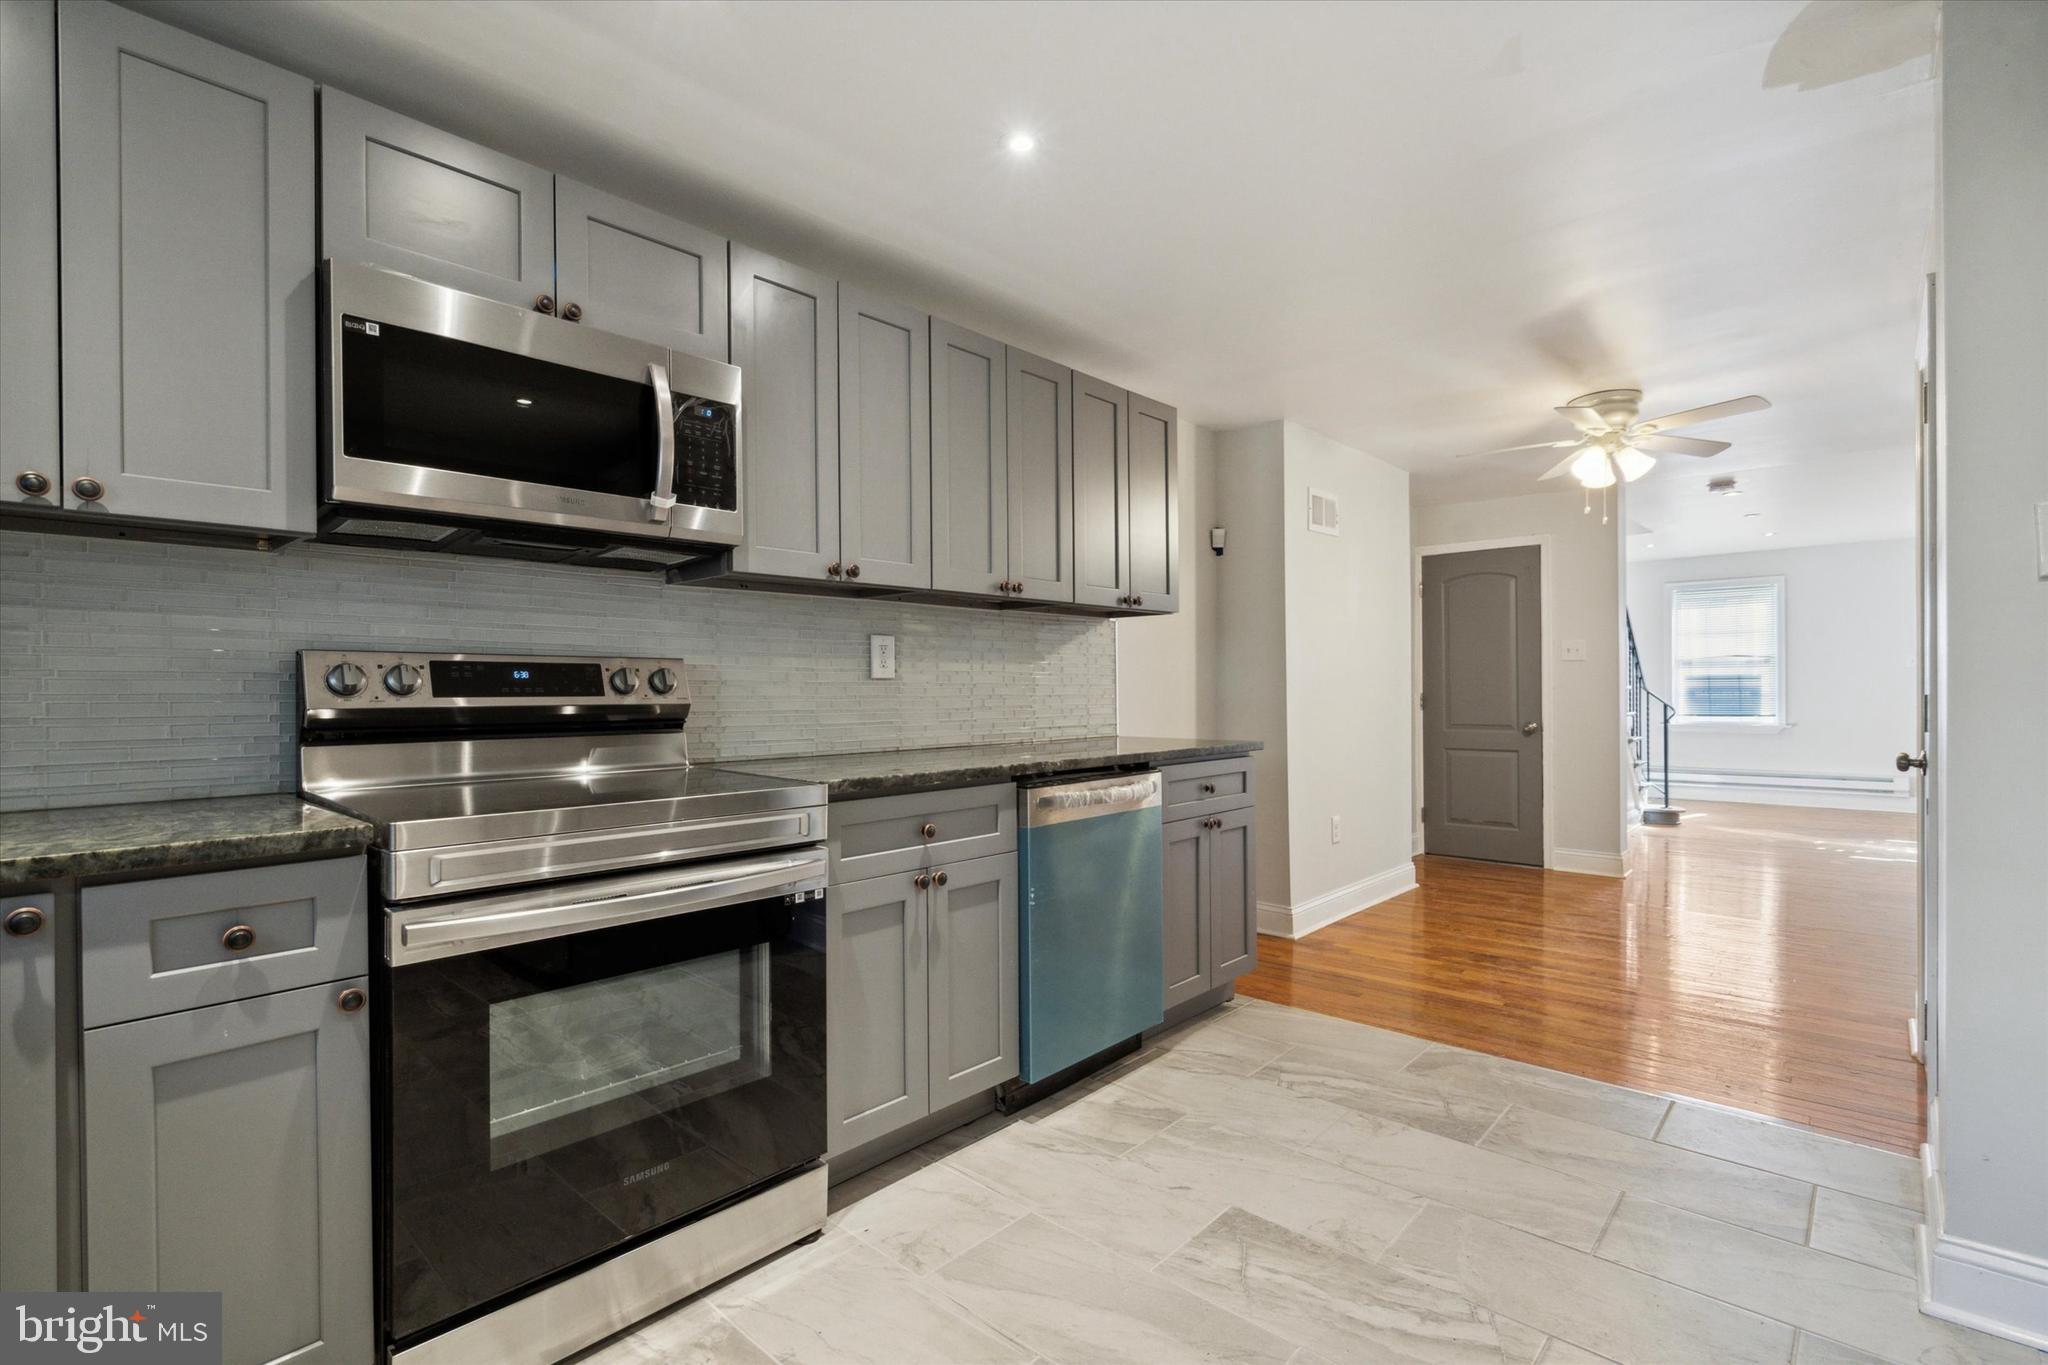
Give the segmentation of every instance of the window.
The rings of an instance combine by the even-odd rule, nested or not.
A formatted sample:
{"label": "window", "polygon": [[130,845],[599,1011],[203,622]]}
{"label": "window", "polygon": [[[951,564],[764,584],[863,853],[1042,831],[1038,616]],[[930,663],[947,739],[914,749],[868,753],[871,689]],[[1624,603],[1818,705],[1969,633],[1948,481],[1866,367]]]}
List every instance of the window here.
{"label": "window", "polygon": [[1682,721],[1765,725],[1784,725],[1784,582],[1781,577],[1672,584],[1670,590],[1672,685],[1677,718]]}

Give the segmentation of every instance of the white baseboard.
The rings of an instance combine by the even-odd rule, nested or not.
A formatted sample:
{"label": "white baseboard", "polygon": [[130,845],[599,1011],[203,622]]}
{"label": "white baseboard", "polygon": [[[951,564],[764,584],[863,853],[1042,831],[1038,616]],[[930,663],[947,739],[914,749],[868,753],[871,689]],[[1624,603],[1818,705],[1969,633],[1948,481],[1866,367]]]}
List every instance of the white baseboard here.
{"label": "white baseboard", "polygon": [[1259,933],[1294,939],[1304,937],[1312,932],[1416,887],[1417,879],[1413,862],[1405,863],[1309,900],[1291,905],[1260,901],[1257,908]]}
{"label": "white baseboard", "polygon": [[1609,853],[1555,847],[1552,851],[1549,865],[1552,870],[1575,873],[1615,877],[1626,876],[1627,864],[1623,854]]}
{"label": "white baseboard", "polygon": [[1940,1126],[1938,1099],[1930,1099],[1928,1107],[1928,1142],[1922,1146],[1924,1222],[1917,1230],[1917,1266],[1922,1310],[1932,1316],[2048,1351],[2048,1260],[1947,1235],[1945,1231],[1945,1197],[1939,1168]]}
{"label": "white baseboard", "polygon": [[1912,811],[1915,803],[1910,784],[1892,774],[1852,775],[1712,769],[1687,769],[1671,773],[1671,791],[1674,804],[1692,800],[1863,810]]}

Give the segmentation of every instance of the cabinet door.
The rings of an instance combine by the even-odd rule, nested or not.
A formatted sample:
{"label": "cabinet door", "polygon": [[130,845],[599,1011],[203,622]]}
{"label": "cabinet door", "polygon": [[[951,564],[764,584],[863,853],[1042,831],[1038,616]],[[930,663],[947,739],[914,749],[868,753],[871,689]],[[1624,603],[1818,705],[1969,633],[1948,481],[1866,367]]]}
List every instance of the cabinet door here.
{"label": "cabinet door", "polygon": [[[315,469],[315,292],[313,87],[309,81],[109,3],[62,5],[58,13],[62,220],[63,410],[67,507],[106,513],[274,530],[313,530]],[[81,478],[104,487],[100,498],[78,497]]]}
{"label": "cabinet door", "polygon": [[1128,536],[1129,462],[1129,401],[1126,392],[1076,372],[1074,376],[1075,603],[1116,608],[1128,605],[1130,564]]}
{"label": "cabinet door", "polygon": [[917,874],[905,873],[834,886],[828,892],[828,1148],[834,1156],[925,1116],[930,1110],[926,942],[927,893],[916,885]]}
{"label": "cabinet door", "polygon": [[744,542],[734,553],[734,567],[743,572],[825,580],[828,565],[840,561],[837,286],[831,280],[736,244],[731,249],[731,361],[742,369],[742,482],[745,489]]}
{"label": "cabinet door", "polygon": [[1128,517],[1130,588],[1135,606],[1147,612],[1167,613],[1177,610],[1179,535],[1177,468],[1177,411],[1172,408],[1132,393],[1129,404],[1130,438]]}
{"label": "cabinet door", "polygon": [[1007,355],[1009,564],[1011,577],[1023,585],[1019,597],[1034,601],[1067,602],[1074,601],[1074,547],[1073,371],[1016,348],[1007,348]]}
{"label": "cabinet door", "polygon": [[1164,898],[1165,921],[1163,942],[1165,1006],[1169,1009],[1209,990],[1211,949],[1208,905],[1207,832],[1203,818],[1193,818],[1165,823],[1163,827]]}
{"label": "cabinet door", "polygon": [[1010,579],[1007,464],[1006,349],[1002,344],[935,318],[931,325],[931,442],[933,586],[938,589],[1008,599],[999,587]]}
{"label": "cabinet door", "polygon": [[728,243],[725,238],[559,176],[555,182],[557,304],[565,317],[576,308],[580,323],[723,362],[729,357]]}
{"label": "cabinet door", "polygon": [[369,1011],[340,1009],[341,992],[366,985],[358,978],[86,1031],[84,1045],[87,1286],[93,1290],[222,1291],[223,1339],[232,1365],[291,1359],[295,1365],[358,1365],[372,1356]]}
{"label": "cabinet door", "polygon": [[58,1152],[60,1103],[56,896],[46,894],[6,896],[0,905],[10,927],[0,934],[0,1170],[8,1173],[0,1183],[0,1285],[13,1292],[56,1290],[60,1282],[58,1243],[60,1170]]}
{"label": "cabinet door", "polygon": [[915,310],[843,285],[839,287],[839,549],[846,559],[846,576],[867,585],[928,589],[932,584],[931,318]]}
{"label": "cabinet door", "polygon": [[1245,808],[1210,818],[1218,822],[1207,832],[1208,853],[1205,859],[1211,956],[1210,987],[1221,986],[1257,965],[1257,906],[1254,870],[1253,808]]}
{"label": "cabinet door", "polygon": [[1014,853],[952,864],[936,870],[929,896],[929,981],[930,1107],[936,1110],[1018,1076],[1018,864]]}
{"label": "cabinet door", "polygon": [[51,0],[0,4],[0,375],[0,501],[51,507],[61,505],[62,475],[59,442],[57,136],[57,61],[55,7]]}
{"label": "cabinet door", "polygon": [[335,260],[381,266],[468,293],[522,306],[556,295],[553,182],[551,173],[330,88],[321,91],[322,255]]}

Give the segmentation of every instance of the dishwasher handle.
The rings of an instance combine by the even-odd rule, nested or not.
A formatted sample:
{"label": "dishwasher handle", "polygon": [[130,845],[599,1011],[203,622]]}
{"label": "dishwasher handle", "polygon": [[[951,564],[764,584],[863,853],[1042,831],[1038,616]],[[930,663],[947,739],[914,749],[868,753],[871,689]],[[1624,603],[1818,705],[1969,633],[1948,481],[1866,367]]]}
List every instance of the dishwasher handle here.
{"label": "dishwasher handle", "polygon": [[1030,828],[1155,808],[1162,805],[1162,779],[1157,770],[1136,774],[1120,774],[1084,781],[1025,789],[1024,823]]}

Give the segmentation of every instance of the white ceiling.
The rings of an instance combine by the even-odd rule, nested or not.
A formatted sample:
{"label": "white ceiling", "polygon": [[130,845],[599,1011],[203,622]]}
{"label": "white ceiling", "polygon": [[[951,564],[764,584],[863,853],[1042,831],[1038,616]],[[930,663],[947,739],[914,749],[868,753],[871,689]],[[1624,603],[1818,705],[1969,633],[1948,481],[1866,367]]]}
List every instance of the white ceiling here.
{"label": "white ceiling", "polygon": [[[1643,387],[1646,415],[1760,391],[1775,408],[1699,431],[1737,444],[1713,462],[1669,459],[1631,492],[1629,512],[1664,556],[1769,547],[1910,534],[1914,344],[1934,213],[1933,3],[1732,3],[1204,4],[610,3],[603,0],[158,0],[143,9],[507,150],[876,287],[1177,404],[1189,420],[1226,427],[1286,416],[1411,470],[1422,501],[1529,492],[1548,452],[1451,463],[1458,453],[1566,435],[1548,409],[1587,389]],[[1693,514],[1708,470],[1740,476],[1756,521]],[[1039,153],[1019,161],[1000,146],[1019,127],[1039,135]]]}

